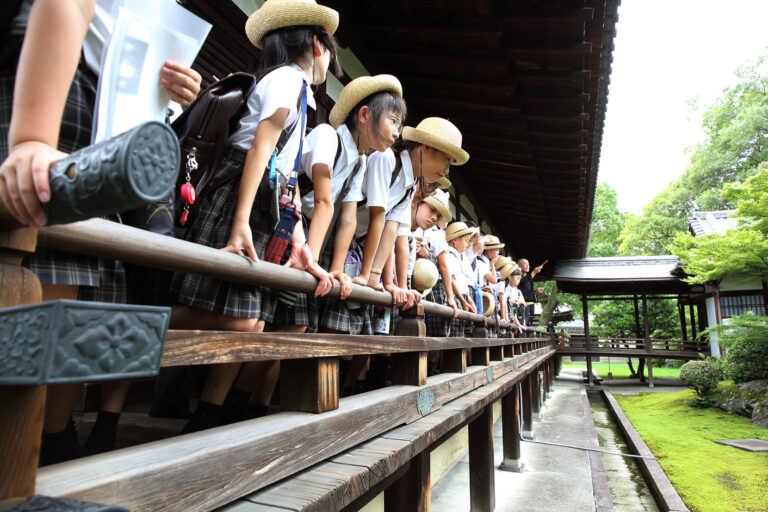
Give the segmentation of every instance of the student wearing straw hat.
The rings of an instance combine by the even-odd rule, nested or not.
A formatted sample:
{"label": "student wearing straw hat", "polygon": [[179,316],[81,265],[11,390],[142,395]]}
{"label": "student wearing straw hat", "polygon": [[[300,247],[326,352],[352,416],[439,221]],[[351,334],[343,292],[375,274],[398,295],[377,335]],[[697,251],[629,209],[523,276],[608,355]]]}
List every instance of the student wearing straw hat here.
{"label": "student wearing straw hat", "polygon": [[[461,147],[462,136],[457,127],[445,119],[433,117],[422,120],[416,128],[408,127],[403,128],[402,142],[383,152],[375,153],[369,157],[364,190],[370,215],[361,273],[354,281],[381,290],[380,277],[385,264],[391,256],[393,247],[401,227],[410,226],[411,208],[414,186],[418,181],[420,190],[446,176],[451,165],[464,165],[470,157]],[[404,275],[407,259],[400,259],[397,275]]]}
{"label": "student wearing straw hat", "polygon": [[[186,234],[187,240],[246,256],[255,261],[264,258],[266,248],[275,229],[267,201],[256,199],[266,169],[274,163],[279,185],[296,175],[304,140],[303,127],[306,121],[306,107],[314,108],[315,104],[311,86],[324,83],[330,64],[337,74],[340,70],[336,58],[336,46],[333,34],[338,26],[338,12],[310,0],[268,0],[249,17],[245,27],[246,34],[253,45],[263,50],[259,64],[262,76],[248,98],[245,112],[228,140],[221,162],[212,179],[239,174],[239,178],[228,180],[200,202],[197,218]],[[192,274],[176,274],[170,291],[181,306],[174,309],[175,322],[187,328],[241,331],[262,331],[266,322],[274,321],[273,296],[259,288]],[[239,364],[213,366],[204,387],[198,407],[184,430],[188,432],[216,426],[221,416],[222,404],[240,368]],[[318,294],[334,285],[331,275],[316,267],[299,220],[293,232],[290,265],[311,271],[322,282]],[[276,152],[281,136],[285,144]],[[294,204],[301,196],[293,195]],[[294,307],[306,308],[306,303]]]}
{"label": "student wearing straw hat", "polygon": [[501,307],[501,316],[503,320],[510,322],[520,327],[522,326],[520,313],[525,306],[525,301],[518,287],[522,274],[517,264],[513,262],[503,266],[500,275],[501,281],[505,283],[505,288],[498,293],[499,302]]}

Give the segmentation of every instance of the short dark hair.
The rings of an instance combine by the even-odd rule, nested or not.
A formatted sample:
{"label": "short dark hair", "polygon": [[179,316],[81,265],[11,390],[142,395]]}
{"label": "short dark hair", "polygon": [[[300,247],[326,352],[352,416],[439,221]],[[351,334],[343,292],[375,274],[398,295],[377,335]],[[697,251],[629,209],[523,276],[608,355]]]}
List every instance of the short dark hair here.
{"label": "short dark hair", "polygon": [[360,101],[350,112],[345,120],[345,124],[352,134],[359,130],[358,123],[358,113],[362,107],[368,106],[371,114],[372,127],[376,136],[380,136],[379,122],[383,116],[391,114],[396,114],[400,116],[402,124],[404,122],[407,114],[407,108],[405,100],[400,96],[390,91],[381,91],[368,96]]}
{"label": "short dark hair", "polygon": [[521,270],[518,268],[517,268],[509,275],[512,276],[521,276],[522,274]]}
{"label": "short dark hair", "polygon": [[331,52],[331,63],[329,67],[332,73],[337,76],[342,76],[342,71],[337,59],[337,46],[335,38],[320,26],[291,26],[281,28],[268,32],[262,39],[263,52],[259,64],[259,71],[279,66],[298,62],[305,56],[307,51],[313,49],[313,36],[317,37],[319,43]]}

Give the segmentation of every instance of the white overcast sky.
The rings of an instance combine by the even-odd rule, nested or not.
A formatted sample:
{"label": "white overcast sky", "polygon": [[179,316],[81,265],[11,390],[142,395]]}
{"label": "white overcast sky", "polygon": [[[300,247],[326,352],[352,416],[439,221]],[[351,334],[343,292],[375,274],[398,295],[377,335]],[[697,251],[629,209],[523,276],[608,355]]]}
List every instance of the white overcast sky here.
{"label": "white overcast sky", "polygon": [[[700,117],[706,106],[719,96],[725,87],[735,82],[733,71],[765,52],[768,45],[768,0],[622,0],[619,12],[598,180],[607,183],[616,190],[619,210],[637,213],[656,195],[682,174],[690,160],[685,149],[704,138]],[[687,100],[699,97],[700,108],[692,112]]]}

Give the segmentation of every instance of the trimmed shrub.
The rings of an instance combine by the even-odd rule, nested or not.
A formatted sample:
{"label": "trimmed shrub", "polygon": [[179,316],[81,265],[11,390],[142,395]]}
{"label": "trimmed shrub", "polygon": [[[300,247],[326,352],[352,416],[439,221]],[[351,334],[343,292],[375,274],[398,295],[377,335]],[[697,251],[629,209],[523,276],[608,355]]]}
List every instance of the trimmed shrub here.
{"label": "trimmed shrub", "polygon": [[717,387],[719,382],[724,377],[719,365],[715,360],[709,359],[695,360],[686,362],[680,369],[680,378],[686,385],[694,390],[698,396],[703,399],[709,396]]}

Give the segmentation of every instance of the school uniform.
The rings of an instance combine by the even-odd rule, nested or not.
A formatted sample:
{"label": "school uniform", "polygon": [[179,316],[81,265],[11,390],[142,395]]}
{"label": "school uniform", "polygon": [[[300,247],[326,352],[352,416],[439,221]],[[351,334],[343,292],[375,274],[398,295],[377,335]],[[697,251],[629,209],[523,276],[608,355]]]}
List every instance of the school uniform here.
{"label": "school uniform", "polygon": [[[39,247],[34,254],[24,259],[23,264],[35,273],[42,285],[75,285],[80,287],[78,298],[82,300],[93,300],[123,304],[126,300],[125,272],[120,262]],[[79,63],[67,96],[61,124],[57,149],[67,154],[90,145],[98,79],[99,61],[86,53]],[[13,94],[18,56],[13,54],[0,68],[0,162],[8,156],[8,132],[12,110]],[[20,4],[19,12],[10,23],[7,45],[20,48],[25,33],[33,0],[25,0]],[[109,18],[109,11],[104,9],[101,2],[96,3],[94,19],[89,26],[86,43],[90,40],[91,54],[103,44],[103,37],[99,40],[95,35]]]}
{"label": "school uniform", "polygon": [[[469,286],[465,276],[466,266],[463,260],[463,255],[458,253],[456,249],[449,245],[447,249],[448,265],[452,278],[456,284],[459,294],[468,302],[470,301],[469,294]],[[474,324],[471,322],[466,322],[457,318],[453,318],[450,322],[450,336],[455,337],[464,337],[464,331],[465,323]],[[462,309],[460,300],[456,296],[454,300],[457,306]]]}
{"label": "school uniform", "polygon": [[[429,254],[428,258],[437,266],[438,264],[438,256],[447,250],[449,247],[445,239],[445,232],[437,226],[423,232],[422,236],[423,240],[422,244],[426,246]],[[451,320],[443,317],[432,314],[425,314],[426,331],[428,336],[444,337],[448,335],[448,330],[451,325]],[[425,299],[433,303],[447,305],[447,294],[443,282],[442,277],[440,273],[437,282]],[[455,298],[456,306],[461,309],[460,304]]]}
{"label": "school uniform", "polygon": [[[340,203],[352,202],[349,198],[353,191],[358,194],[361,189],[366,167],[366,156],[358,154],[358,148],[347,126],[342,124],[335,131],[330,125],[324,124],[315,128],[307,137],[305,143],[310,149],[302,158],[302,171],[312,180],[312,167],[317,164],[326,164],[331,170],[331,201],[340,209],[339,196],[348,180],[352,180],[346,196]],[[309,308],[309,324],[308,331],[313,332],[321,328],[357,334],[372,332],[368,317],[357,310],[351,313],[344,302],[337,299],[307,297]],[[318,265],[327,270],[331,266],[335,244],[335,234],[336,226],[331,225],[326,236],[327,242],[318,258]],[[307,228],[314,213],[315,195],[313,190],[307,193],[302,193],[302,212],[307,222]],[[353,239],[348,252],[352,250],[358,259],[362,259],[362,253]],[[357,173],[352,177],[353,172]]]}
{"label": "school uniform", "polygon": [[[242,172],[247,152],[251,147],[259,122],[274,115],[278,109],[286,108],[289,112],[282,128],[287,130],[301,114],[298,105],[302,84],[307,79],[299,65],[292,64],[279,67],[266,75],[259,81],[247,102],[247,111],[240,121],[237,130],[230,136],[220,164],[212,179]],[[268,289],[231,282],[200,275],[175,273],[171,286],[171,293],[178,303],[224,315],[242,318],[260,318],[270,323],[274,322],[277,305],[276,295],[268,293]],[[218,249],[226,246],[229,240],[238,199],[240,176],[219,187],[201,200],[196,219],[190,226],[184,237],[188,241]],[[275,227],[269,211],[262,211],[261,205],[256,200],[250,214],[249,220],[256,256],[262,259]],[[276,168],[287,181],[290,176],[303,134],[300,129],[295,129],[276,158]],[[316,108],[311,88],[307,86],[307,106]],[[298,315],[307,308],[305,301],[296,305]]]}

